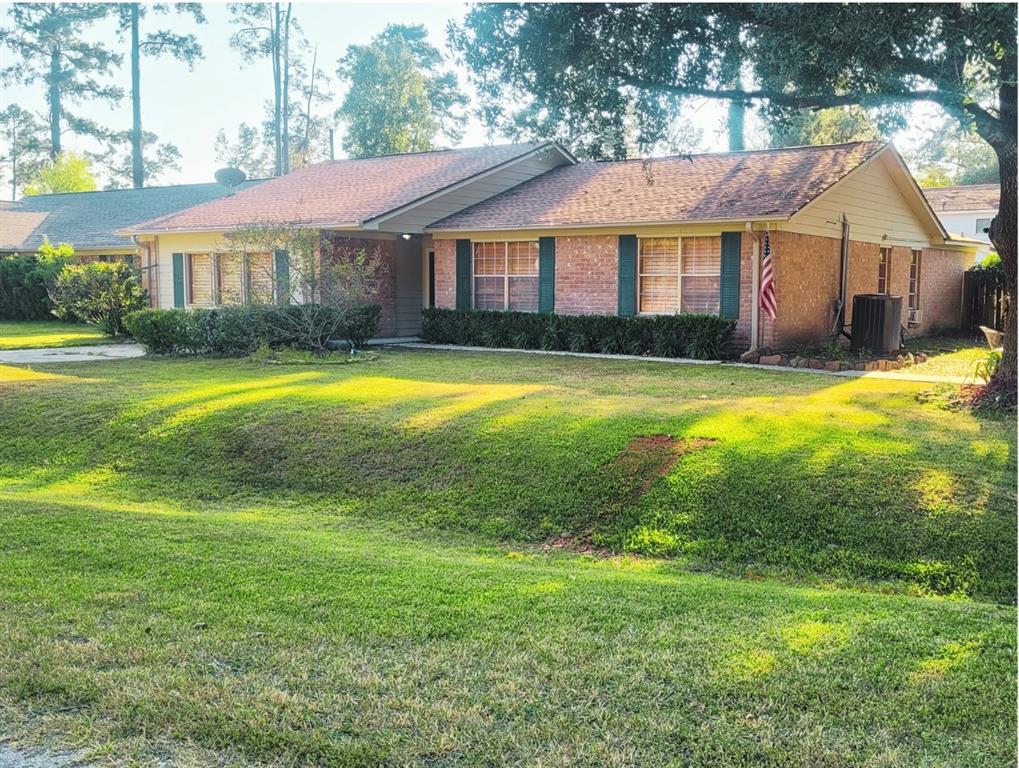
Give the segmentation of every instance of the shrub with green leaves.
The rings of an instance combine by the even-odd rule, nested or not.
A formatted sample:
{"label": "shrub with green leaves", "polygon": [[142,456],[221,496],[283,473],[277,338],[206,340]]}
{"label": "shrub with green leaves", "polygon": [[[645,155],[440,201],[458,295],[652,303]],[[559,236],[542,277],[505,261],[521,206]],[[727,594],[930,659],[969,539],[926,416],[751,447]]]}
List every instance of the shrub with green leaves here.
{"label": "shrub with green leaves", "polygon": [[130,336],[145,347],[148,352],[159,354],[184,353],[192,351],[191,346],[195,339],[191,313],[185,310],[144,309],[128,314],[125,320],[125,326]]}
{"label": "shrub with green leaves", "polygon": [[430,308],[423,311],[421,338],[429,342],[470,346],[495,347],[704,359],[719,359],[736,324],[713,315],[696,314],[626,317],[602,315],[560,315],[510,311],[464,310]]}
{"label": "shrub with green leaves", "polygon": [[52,320],[54,306],[49,295],[48,288],[73,255],[73,249],[67,244],[52,246],[47,239],[36,254],[16,254],[0,256],[0,320]]}
{"label": "shrub with green leaves", "polygon": [[[261,306],[256,305],[197,309],[147,309],[131,313],[125,320],[130,335],[150,352],[162,354],[198,354],[222,356],[241,356],[251,354],[262,347],[298,349],[321,353],[331,341],[341,339],[348,341],[356,350],[377,333],[381,307],[374,305],[356,306],[342,313],[336,308],[309,305]],[[313,312],[321,316],[320,331],[309,337],[309,315]]]}
{"label": "shrub with green leaves", "polygon": [[376,304],[365,304],[351,307],[345,311],[340,329],[341,336],[349,344],[351,351],[357,351],[363,348],[369,340],[378,334],[379,325],[382,307]]}
{"label": "shrub with green leaves", "polygon": [[146,291],[142,288],[139,271],[125,262],[98,263],[67,265],[58,273],[49,293],[56,316],[69,321],[81,321],[94,325],[107,335],[116,336],[126,334],[124,319],[130,312],[146,307],[148,300]]}

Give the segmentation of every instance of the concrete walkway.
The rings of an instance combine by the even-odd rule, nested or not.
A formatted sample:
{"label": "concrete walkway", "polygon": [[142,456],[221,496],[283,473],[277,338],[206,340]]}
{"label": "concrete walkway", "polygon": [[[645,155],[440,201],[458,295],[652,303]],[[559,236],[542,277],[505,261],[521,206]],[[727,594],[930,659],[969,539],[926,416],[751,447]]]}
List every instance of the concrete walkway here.
{"label": "concrete walkway", "polygon": [[927,383],[942,383],[961,384],[974,383],[970,377],[927,374],[914,370],[908,371],[845,371],[835,372],[824,369],[796,368],[785,366],[774,366],[746,363],[732,363],[715,360],[705,360],[594,353],[579,353],[566,351],[526,350],[507,348],[494,348],[411,342],[393,343],[401,348],[498,353],[515,353],[600,359],[631,362],[644,362],[709,366],[713,365],[729,368],[746,368],[768,371],[780,374],[801,374],[854,378],[880,379]]}
{"label": "concrete walkway", "polygon": [[13,364],[38,364],[113,360],[142,357],[145,353],[139,344],[127,343],[125,344],[108,344],[89,346],[76,346],[56,348],[47,348],[0,350],[0,363]]}

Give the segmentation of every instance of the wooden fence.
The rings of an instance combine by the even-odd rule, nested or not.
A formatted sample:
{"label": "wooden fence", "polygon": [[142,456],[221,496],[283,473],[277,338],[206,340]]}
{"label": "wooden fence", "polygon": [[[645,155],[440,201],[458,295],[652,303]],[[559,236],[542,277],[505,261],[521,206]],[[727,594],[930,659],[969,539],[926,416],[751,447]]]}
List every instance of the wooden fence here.
{"label": "wooden fence", "polygon": [[963,294],[963,325],[965,329],[976,330],[981,326],[987,326],[996,329],[1003,329],[1007,303],[1004,292],[1004,276],[1000,271],[978,270],[971,270],[964,273]]}

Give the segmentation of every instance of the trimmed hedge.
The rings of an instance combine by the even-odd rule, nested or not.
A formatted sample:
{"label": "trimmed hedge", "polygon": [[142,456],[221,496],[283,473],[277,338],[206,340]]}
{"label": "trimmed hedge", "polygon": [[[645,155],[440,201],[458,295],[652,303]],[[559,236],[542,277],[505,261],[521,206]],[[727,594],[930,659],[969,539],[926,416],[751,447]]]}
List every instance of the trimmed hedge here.
{"label": "trimmed hedge", "polygon": [[[310,349],[300,335],[280,330],[292,326],[283,316],[300,311],[297,306],[238,306],[209,309],[147,309],[130,313],[125,321],[129,333],[150,352],[161,354],[200,354],[222,356],[241,356],[250,354],[262,346]],[[381,308],[377,305],[353,307],[339,323],[340,338],[350,341],[362,342],[376,335]]]}
{"label": "trimmed hedge", "polygon": [[428,308],[423,311],[421,337],[428,342],[469,346],[494,347],[703,359],[719,359],[736,323],[712,315],[695,314],[625,317],[602,315],[560,315],[525,312]]}

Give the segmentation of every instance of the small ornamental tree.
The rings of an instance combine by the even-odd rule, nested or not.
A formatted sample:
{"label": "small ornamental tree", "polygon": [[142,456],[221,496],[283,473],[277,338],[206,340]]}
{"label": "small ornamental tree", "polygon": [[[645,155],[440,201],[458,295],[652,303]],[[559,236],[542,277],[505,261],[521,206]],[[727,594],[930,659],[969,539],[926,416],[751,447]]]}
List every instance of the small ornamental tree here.
{"label": "small ornamental tree", "polygon": [[148,304],[147,294],[142,287],[138,270],[124,262],[96,263],[80,265],[67,265],[58,274],[49,292],[56,316],[67,321],[82,321],[96,326],[105,334],[115,336],[127,334],[124,319],[128,313],[145,308]]}
{"label": "small ornamental tree", "polygon": [[[266,315],[275,342],[296,345],[321,353],[333,339],[346,337],[344,324],[355,319],[355,309],[370,303],[378,293],[386,269],[380,248],[369,254],[363,249],[333,249],[327,255],[321,252],[319,231],[288,223],[265,223],[242,228],[226,234],[225,239],[234,250],[249,254],[249,281],[253,285],[265,286],[261,293],[250,292],[252,303],[273,303],[287,306]],[[250,254],[266,254],[267,258],[251,258]]]}

